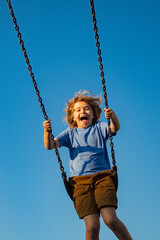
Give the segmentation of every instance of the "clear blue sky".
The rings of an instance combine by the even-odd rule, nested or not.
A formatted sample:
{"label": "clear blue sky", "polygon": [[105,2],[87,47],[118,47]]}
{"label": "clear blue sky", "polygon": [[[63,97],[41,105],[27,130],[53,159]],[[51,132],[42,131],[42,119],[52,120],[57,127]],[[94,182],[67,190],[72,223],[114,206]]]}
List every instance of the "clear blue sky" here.
{"label": "clear blue sky", "polygon": [[[114,139],[119,178],[119,188],[118,192],[119,206],[117,213],[120,219],[126,224],[134,239],[141,240],[159,239],[159,222],[160,184],[159,175],[160,169],[159,138],[160,108],[159,110],[160,93],[160,4],[158,0],[123,1],[95,0],[96,12],[98,23],[109,104],[117,114],[121,123],[121,130]],[[0,79],[1,83],[0,92],[0,183],[0,240],[54,240],[85,239],[85,230],[83,221],[78,219],[73,206],[64,189],[58,165],[54,151],[46,151],[43,144],[43,117],[19,44],[6,1],[2,0],[0,4],[0,54],[1,58],[0,71]],[[67,100],[73,97],[74,93],[82,89],[91,90],[95,96],[102,93],[89,0],[73,1],[58,1],[52,0],[40,1],[36,0],[16,1],[12,0],[13,7],[40,91],[48,114],[52,121],[55,136],[67,127],[62,120],[64,116],[63,109]],[[112,232],[105,227],[102,221],[100,236],[101,240],[116,239]],[[69,158],[67,149],[61,149],[60,154],[69,177]],[[105,120],[103,114],[101,120]]]}

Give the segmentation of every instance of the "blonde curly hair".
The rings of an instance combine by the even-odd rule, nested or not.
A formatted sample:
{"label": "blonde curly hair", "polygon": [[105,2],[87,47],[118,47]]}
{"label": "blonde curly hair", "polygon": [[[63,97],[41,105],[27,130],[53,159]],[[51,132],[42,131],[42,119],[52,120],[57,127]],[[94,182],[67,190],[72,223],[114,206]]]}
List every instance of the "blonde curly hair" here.
{"label": "blonde curly hair", "polygon": [[90,105],[93,112],[93,120],[92,124],[95,124],[100,118],[101,113],[102,111],[99,105],[101,104],[102,100],[102,98],[100,97],[94,97],[90,91],[82,91],[82,90],[75,94],[75,97],[68,101],[67,102],[66,109],[65,107],[64,111],[66,114],[64,120],[68,123],[71,128],[75,128],[78,127],[76,121],[73,121],[74,110],[74,106],[76,102],[84,101]]}

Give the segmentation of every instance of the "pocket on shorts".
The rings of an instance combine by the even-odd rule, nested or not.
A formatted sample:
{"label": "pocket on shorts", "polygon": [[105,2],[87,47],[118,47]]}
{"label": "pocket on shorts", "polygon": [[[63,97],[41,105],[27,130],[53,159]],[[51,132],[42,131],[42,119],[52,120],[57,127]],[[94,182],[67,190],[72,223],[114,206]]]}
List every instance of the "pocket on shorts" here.
{"label": "pocket on shorts", "polygon": [[96,184],[96,189],[99,188],[97,189],[102,188],[109,188],[107,189],[113,188],[114,190],[115,186],[113,180],[113,176],[111,175],[108,176],[98,182],[98,184]]}
{"label": "pocket on shorts", "polygon": [[87,187],[76,187],[73,192],[73,198],[79,197],[80,196],[89,192],[89,188]]}

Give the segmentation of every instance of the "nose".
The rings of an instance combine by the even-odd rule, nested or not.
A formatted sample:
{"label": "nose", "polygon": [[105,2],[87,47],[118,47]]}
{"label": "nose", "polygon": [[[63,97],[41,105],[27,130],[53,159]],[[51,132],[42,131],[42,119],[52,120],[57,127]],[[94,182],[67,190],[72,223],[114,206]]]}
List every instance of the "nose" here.
{"label": "nose", "polygon": [[85,108],[81,108],[81,113],[85,113]]}

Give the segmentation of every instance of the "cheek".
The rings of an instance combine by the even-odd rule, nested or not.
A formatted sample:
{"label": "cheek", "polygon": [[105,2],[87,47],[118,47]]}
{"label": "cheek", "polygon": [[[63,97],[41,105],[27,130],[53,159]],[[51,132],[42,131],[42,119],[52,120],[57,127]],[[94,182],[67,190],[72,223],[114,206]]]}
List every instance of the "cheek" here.
{"label": "cheek", "polygon": [[93,119],[94,117],[93,112],[91,112],[90,115]]}
{"label": "cheek", "polygon": [[74,122],[77,117],[76,113],[74,113],[72,117],[72,118]]}

